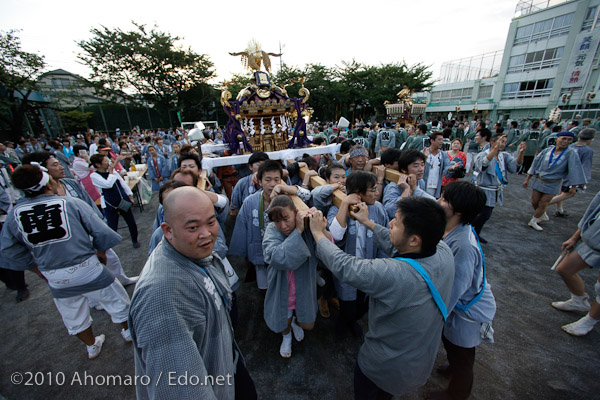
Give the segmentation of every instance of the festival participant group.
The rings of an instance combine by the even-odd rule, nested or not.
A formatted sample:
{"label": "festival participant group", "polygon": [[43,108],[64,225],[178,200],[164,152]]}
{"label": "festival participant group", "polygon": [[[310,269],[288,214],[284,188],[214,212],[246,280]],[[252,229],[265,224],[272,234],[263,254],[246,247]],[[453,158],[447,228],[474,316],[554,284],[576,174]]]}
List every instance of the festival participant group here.
{"label": "festival participant group", "polygon": [[[0,277],[20,303],[30,296],[23,271],[30,270],[46,281],[67,332],[84,342],[89,359],[100,357],[106,337],[93,331],[90,308],[107,311],[125,341],[132,343],[136,375],[146,375],[156,384],[135,386],[138,399],[173,398],[255,399],[259,393],[234,334],[240,323],[239,304],[245,300],[236,293],[243,282],[256,282],[266,326],[281,338],[280,345],[262,349],[285,359],[293,358],[294,348],[324,318],[333,318],[335,337],[353,336],[362,342],[354,368],[353,387],[355,399],[386,399],[418,390],[430,378],[440,343],[445,347],[448,363],[435,369],[449,380],[444,391],[425,393],[431,399],[467,399],[473,389],[475,350],[482,342],[493,343],[496,301],[486,274],[486,223],[504,202],[503,192],[511,174],[526,174],[522,187],[531,188],[531,218],[520,222],[542,237],[548,220],[568,217],[569,199],[586,190],[591,177],[593,151],[590,147],[600,123],[577,115],[573,120],[554,121],[420,121],[412,124],[389,121],[366,123],[357,119],[350,129],[327,123],[310,123],[307,131],[313,147],[339,143],[339,154],[304,155],[296,160],[278,160],[268,153],[253,151],[246,164],[203,170],[203,157],[228,157],[228,150],[207,154],[202,151],[203,144],[224,144],[221,128],[206,129],[202,140],[192,142],[182,129],[117,131],[112,135],[89,132],[60,138],[32,137],[0,144],[0,208],[4,214],[1,238]],[[562,244],[563,257],[556,268],[572,297],[551,304],[556,310],[582,312],[583,317],[561,328],[572,336],[588,335],[600,318],[600,280],[589,297],[578,271],[600,266],[600,193],[594,197],[572,236]],[[128,173],[137,169],[145,163],[149,185],[159,201],[147,254],[143,254],[133,209],[139,201],[128,184]],[[133,253],[147,261],[138,276],[128,277],[114,248],[123,240],[117,229],[122,216],[127,225]],[[186,371],[189,375],[230,377],[228,384],[172,385],[159,378],[167,371]],[[366,316],[369,328],[365,333],[358,321]],[[131,300],[124,286],[135,285]]]}

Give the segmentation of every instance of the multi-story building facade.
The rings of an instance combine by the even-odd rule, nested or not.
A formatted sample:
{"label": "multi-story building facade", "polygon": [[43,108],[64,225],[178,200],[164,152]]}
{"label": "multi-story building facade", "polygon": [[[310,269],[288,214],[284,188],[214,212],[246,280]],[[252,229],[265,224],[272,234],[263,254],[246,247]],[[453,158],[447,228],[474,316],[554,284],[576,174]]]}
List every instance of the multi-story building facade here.
{"label": "multi-story building facade", "polygon": [[535,0],[519,1],[516,14],[510,25],[499,68],[493,75],[474,80],[446,83],[435,86],[432,90],[427,108],[428,117],[445,117],[449,112],[461,116],[472,118],[476,116],[492,120],[548,117],[552,109],[557,106],[562,108],[562,118],[570,118],[577,114],[592,118],[600,117],[600,97],[595,94],[600,88],[599,58],[597,52],[600,39],[600,0],[577,0],[557,2],[545,1],[538,5]]}
{"label": "multi-story building facade", "polygon": [[96,104],[105,100],[96,96],[95,90],[91,84],[83,78],[77,75],[61,69],[57,69],[46,73],[41,76],[39,80],[43,87],[45,95],[56,103],[62,108],[67,109],[72,108],[83,107],[89,105]]}

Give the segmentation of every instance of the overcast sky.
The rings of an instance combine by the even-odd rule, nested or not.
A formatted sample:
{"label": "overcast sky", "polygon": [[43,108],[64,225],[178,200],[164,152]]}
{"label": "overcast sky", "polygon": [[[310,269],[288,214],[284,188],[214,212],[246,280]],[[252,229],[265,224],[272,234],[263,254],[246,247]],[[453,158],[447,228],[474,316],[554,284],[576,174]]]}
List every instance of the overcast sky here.
{"label": "overcast sky", "polygon": [[[509,26],[518,0],[459,0],[451,1],[439,0],[403,1],[378,0],[314,1],[237,1],[124,0],[82,1],[60,0],[3,0],[0,15],[0,30],[21,29],[20,36],[23,50],[43,54],[50,70],[59,68],[87,77],[87,69],[77,62],[78,47],[76,42],[91,38],[90,29],[102,25],[110,28],[133,29],[132,21],[149,25],[157,25],[160,30],[182,38],[182,44],[198,53],[209,55],[220,81],[244,70],[238,57],[232,57],[228,53],[245,49],[249,40],[255,38],[266,52],[278,52],[281,43],[284,63],[302,68],[306,63],[319,63],[329,66],[341,65],[342,61],[354,59],[359,62],[375,65],[405,60],[408,64],[423,63],[430,66],[435,78],[439,76],[442,63],[460,58],[474,56],[504,48]],[[271,59],[276,71],[279,67],[279,60]]]}

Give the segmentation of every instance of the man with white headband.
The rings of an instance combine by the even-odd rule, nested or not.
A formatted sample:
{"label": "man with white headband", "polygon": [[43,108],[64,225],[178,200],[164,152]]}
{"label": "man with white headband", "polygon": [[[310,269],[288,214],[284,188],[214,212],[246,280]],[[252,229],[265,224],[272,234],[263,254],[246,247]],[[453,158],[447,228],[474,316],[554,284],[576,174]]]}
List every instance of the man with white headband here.
{"label": "man with white headband", "polygon": [[11,179],[15,187],[24,191],[26,196],[19,201],[8,216],[1,237],[2,247],[1,256],[3,267],[18,270],[32,269],[36,267],[47,280],[57,308],[69,333],[76,336],[87,345],[88,356],[91,360],[99,356],[105,335],[94,336],[91,325],[92,321],[87,303],[89,298],[101,304],[111,316],[113,323],[121,323],[123,339],[132,342],[127,322],[130,301],[125,289],[103,265],[106,261],[105,251],[119,243],[122,238],[105,224],[85,202],[75,198],[57,196],[57,182],[41,167],[32,163],[18,168],[12,175]]}
{"label": "man with white headband", "polygon": [[[47,169],[48,174],[57,182],[57,195],[78,198],[86,202],[95,211],[99,218],[105,222],[104,216],[90,196],[84,189],[82,185],[74,179],[65,178],[65,169],[51,153],[42,151],[43,152],[35,152],[26,154],[23,159],[23,164],[31,164],[38,163]],[[108,249],[106,252],[107,261],[106,266],[111,274],[115,276],[123,286],[125,286],[136,283],[138,279],[137,275],[133,277],[128,277],[124,270],[120,260],[118,256],[114,250]],[[90,305],[100,309],[100,305],[90,301]]]}

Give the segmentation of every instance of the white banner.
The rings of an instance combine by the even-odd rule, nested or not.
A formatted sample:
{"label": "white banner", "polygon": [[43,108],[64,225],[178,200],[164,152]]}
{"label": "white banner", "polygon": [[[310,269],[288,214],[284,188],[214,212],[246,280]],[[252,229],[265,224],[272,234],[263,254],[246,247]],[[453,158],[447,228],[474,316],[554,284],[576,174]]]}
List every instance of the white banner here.
{"label": "white banner", "polygon": [[591,33],[587,31],[585,32],[581,32],[576,38],[570,60],[565,73],[562,88],[582,87],[585,83],[590,70],[597,47],[600,40],[600,34],[597,30]]}

